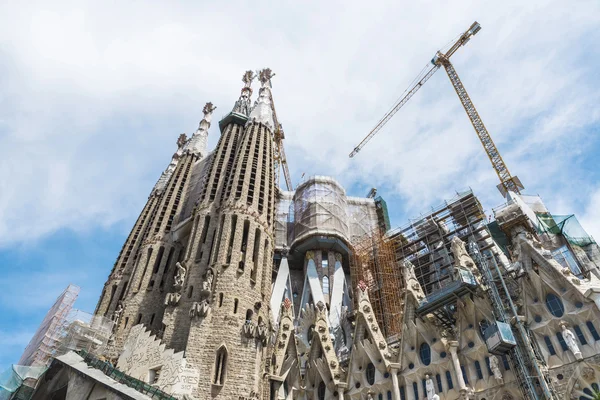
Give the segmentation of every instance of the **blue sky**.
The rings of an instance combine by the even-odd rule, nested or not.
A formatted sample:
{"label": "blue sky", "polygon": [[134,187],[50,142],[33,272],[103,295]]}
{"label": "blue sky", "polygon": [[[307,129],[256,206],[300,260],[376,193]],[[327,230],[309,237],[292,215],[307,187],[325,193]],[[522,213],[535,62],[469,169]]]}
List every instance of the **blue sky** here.
{"label": "blue sky", "polygon": [[[82,287],[76,308],[92,312],[119,249],[161,171],[167,166],[179,133],[195,131],[206,101],[216,104],[215,122],[231,108],[240,91],[242,71],[270,66],[274,71],[273,90],[278,115],[286,131],[286,149],[293,181],[298,183],[302,175],[327,174],[338,178],[352,195],[365,195],[373,185],[387,199],[393,224],[398,225],[470,186],[488,209],[501,203],[496,177],[444,71],[439,71],[355,159],[347,159],[350,152],[438,50],[477,19],[484,29],[454,55],[453,62],[512,173],[521,177],[529,194],[540,194],[554,213],[575,213],[590,233],[600,238],[599,120],[600,4],[596,0],[573,3],[549,0],[524,2],[455,1],[448,5],[432,1],[347,2],[231,2],[227,7],[218,2],[75,2],[3,3],[0,7],[0,267],[0,370],[16,360],[53,301],[70,282]],[[209,146],[213,148],[219,135],[216,122],[210,130]]]}

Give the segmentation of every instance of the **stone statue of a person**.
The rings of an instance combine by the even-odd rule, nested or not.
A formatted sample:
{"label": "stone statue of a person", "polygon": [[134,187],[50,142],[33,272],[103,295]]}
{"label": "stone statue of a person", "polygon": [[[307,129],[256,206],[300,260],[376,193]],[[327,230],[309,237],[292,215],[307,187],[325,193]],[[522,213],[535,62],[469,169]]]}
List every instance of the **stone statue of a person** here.
{"label": "stone statue of a person", "polygon": [[577,360],[581,360],[583,357],[581,352],[578,346],[576,338],[574,334],[571,330],[567,328],[567,324],[561,324],[562,331],[562,335],[568,347],[572,352]]}
{"label": "stone statue of a person", "polygon": [[425,377],[426,378],[425,383],[427,400],[439,400],[439,396],[436,394],[435,389],[435,385],[433,381],[430,376],[427,373]]}
{"label": "stone statue of a person", "polygon": [[179,262],[176,263],[177,273],[175,277],[175,285],[177,286],[181,286],[184,284],[187,271],[185,267]]}
{"label": "stone statue of a person", "polygon": [[501,371],[499,367],[499,361],[496,355],[491,355],[489,359],[490,367],[494,376],[494,377],[499,384],[503,384],[503,377]]}
{"label": "stone statue of a person", "polygon": [[120,317],[123,311],[123,307],[122,303],[119,303],[113,314],[113,321],[117,322],[118,323]]}
{"label": "stone statue of a person", "polygon": [[203,290],[206,291],[210,292],[212,289],[212,285],[214,277],[212,269],[209,268],[206,273],[205,277],[205,281],[203,283]]}

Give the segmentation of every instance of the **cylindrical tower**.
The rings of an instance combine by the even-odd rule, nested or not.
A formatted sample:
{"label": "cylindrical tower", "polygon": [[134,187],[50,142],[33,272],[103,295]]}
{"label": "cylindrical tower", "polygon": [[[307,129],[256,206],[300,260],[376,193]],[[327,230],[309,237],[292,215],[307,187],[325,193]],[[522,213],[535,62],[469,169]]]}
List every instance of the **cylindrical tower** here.
{"label": "cylindrical tower", "polygon": [[[272,74],[268,68],[260,72],[261,87],[258,98],[242,131],[223,193],[219,193],[219,184],[215,193],[215,201],[219,195],[222,200],[215,211],[200,218],[199,227],[210,218],[208,234],[204,228],[198,228],[194,240],[198,243],[211,243],[207,251],[202,252],[200,266],[207,265],[204,271],[191,269],[189,279],[190,284],[201,274],[202,281],[197,289],[193,290],[191,297],[194,301],[188,311],[190,326],[185,350],[187,362],[199,371],[200,375],[209,379],[202,379],[195,394],[199,398],[217,398],[229,399],[261,392],[269,321],[269,300],[271,287],[274,205],[275,197],[273,132],[276,122],[273,117],[270,81]],[[188,302],[182,294],[180,305]],[[210,199],[210,181],[207,188],[207,195]]]}
{"label": "cylindrical tower", "polygon": [[208,132],[212,113],[215,109],[211,103],[207,103],[204,108],[204,116],[197,130],[189,141],[177,152],[177,163],[170,166],[169,176],[163,176],[156,194],[157,199],[142,235],[142,242],[139,246],[128,277],[129,284],[122,289],[122,303],[115,305],[114,317],[116,321],[114,350],[119,351],[129,331],[134,325],[142,323],[155,334],[162,336],[164,329],[162,322],[165,307],[164,300],[166,292],[173,284],[176,261],[183,258],[184,245],[172,239],[172,234],[174,218],[181,210],[183,203],[183,196],[188,185],[192,169],[196,163],[205,157]]}

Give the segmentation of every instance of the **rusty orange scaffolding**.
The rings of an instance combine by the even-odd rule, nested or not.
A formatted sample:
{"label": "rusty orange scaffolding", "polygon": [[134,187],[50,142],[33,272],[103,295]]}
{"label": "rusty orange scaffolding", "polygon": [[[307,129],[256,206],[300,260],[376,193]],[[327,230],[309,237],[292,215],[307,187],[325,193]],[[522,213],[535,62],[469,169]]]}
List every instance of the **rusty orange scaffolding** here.
{"label": "rusty orange scaffolding", "polygon": [[392,241],[384,238],[378,228],[353,244],[353,253],[351,265],[351,273],[353,288],[357,287],[359,281],[363,281],[367,284],[369,296],[372,305],[378,322],[389,344],[399,340],[402,327],[402,319],[404,307],[405,290],[401,270],[396,262],[395,247]]}

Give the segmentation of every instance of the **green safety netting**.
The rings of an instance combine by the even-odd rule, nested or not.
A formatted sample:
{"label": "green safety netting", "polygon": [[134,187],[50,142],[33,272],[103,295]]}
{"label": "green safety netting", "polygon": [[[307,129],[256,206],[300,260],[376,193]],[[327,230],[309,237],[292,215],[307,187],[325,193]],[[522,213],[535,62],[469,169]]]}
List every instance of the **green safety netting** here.
{"label": "green safety netting", "polygon": [[46,371],[47,367],[38,367],[15,365],[12,366],[0,374],[0,400],[7,400],[11,398],[15,392],[19,391],[22,385],[24,380],[29,378],[36,379]]}
{"label": "green safety netting", "polygon": [[559,234],[563,235],[571,244],[579,246],[585,246],[596,242],[583,228],[575,216],[576,215],[554,215],[547,213],[536,213],[538,221],[537,228],[539,233],[548,233],[556,235]]}

